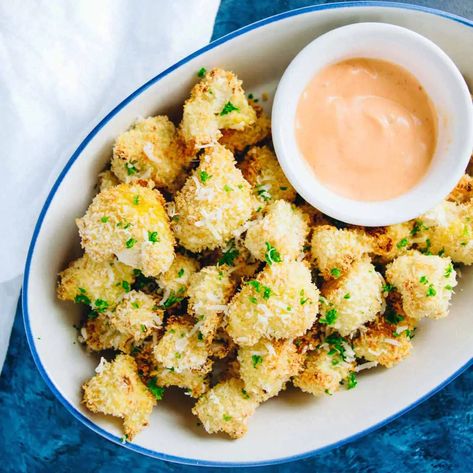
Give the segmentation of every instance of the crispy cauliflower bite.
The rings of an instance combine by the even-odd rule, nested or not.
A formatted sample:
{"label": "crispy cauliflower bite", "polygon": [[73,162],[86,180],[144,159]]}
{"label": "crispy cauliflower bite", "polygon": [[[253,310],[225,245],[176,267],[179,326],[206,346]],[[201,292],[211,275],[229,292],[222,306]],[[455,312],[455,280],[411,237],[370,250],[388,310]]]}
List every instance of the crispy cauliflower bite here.
{"label": "crispy cauliflower bite", "polygon": [[369,240],[365,233],[361,231],[353,229],[337,229],[336,227],[328,225],[321,225],[313,228],[311,244],[311,254],[319,271],[326,280],[336,278],[348,271],[354,262],[358,261],[367,253],[371,250]]}
{"label": "crispy cauliflower bite", "polygon": [[278,339],[284,338],[289,339],[302,335],[311,327],[316,318],[318,311],[319,292],[316,286],[312,283],[310,271],[304,263],[295,261],[289,262],[275,263],[268,265],[258,274],[256,279],[244,284],[239,292],[232,299],[227,310],[227,331],[236,343],[243,346],[250,346],[256,344],[260,338],[264,337]]}
{"label": "crispy cauliflower bite", "polygon": [[198,369],[187,369],[179,373],[169,369],[160,367],[156,373],[155,372],[159,385],[164,387],[175,386],[186,390],[187,394],[194,398],[198,398],[208,391],[209,387],[209,376],[212,366],[212,361],[208,360],[205,365]]}
{"label": "crispy cauliflower bite", "polygon": [[232,378],[218,384],[200,398],[192,410],[193,414],[197,416],[208,433],[224,432],[234,439],[242,437],[247,431],[247,424],[249,419],[254,413],[259,404],[255,396],[249,395],[245,390],[244,384],[240,379]]}
{"label": "crispy cauliflower bite", "polygon": [[280,340],[274,341],[265,339],[261,339],[258,343],[250,347],[241,347],[238,352],[239,370],[240,376],[245,385],[245,389],[249,395],[254,395],[261,402],[277,395],[280,391],[284,389],[287,382],[298,373],[301,367],[303,356],[298,353],[295,346],[291,340]]}
{"label": "crispy cauliflower bite", "polygon": [[108,170],[105,170],[98,175],[98,187],[100,192],[109,188],[117,185],[121,183],[120,182],[119,180],[112,171]]}
{"label": "crispy cauliflower bite", "polygon": [[427,228],[422,234],[424,241],[423,245],[425,249],[434,254],[444,255],[450,257],[453,262],[468,265],[473,264],[473,200],[463,204],[457,204],[453,202],[445,201],[432,210],[422,216],[422,220]]}
{"label": "crispy cauliflower bite", "polygon": [[413,319],[404,318],[395,324],[389,322],[384,316],[380,316],[366,326],[366,330],[360,331],[359,336],[355,338],[353,342],[355,351],[357,358],[362,358],[369,362],[375,362],[387,368],[392,367],[407,357],[410,353],[412,348],[411,337],[415,324]]}
{"label": "crispy cauliflower bite", "polygon": [[348,335],[359,328],[364,324],[374,319],[379,312],[383,310],[385,302],[383,296],[383,278],[375,269],[367,256],[354,263],[347,273],[337,279],[324,283],[320,291],[323,297],[320,309],[321,315],[319,322],[324,323],[336,330],[343,336]]}
{"label": "crispy cauliflower bite", "polygon": [[199,328],[200,332],[206,340],[214,334],[221,322],[221,315],[227,307],[227,303],[234,292],[235,285],[229,274],[228,268],[221,266],[208,266],[193,274],[190,280],[188,291],[189,299],[189,309],[190,313],[194,314],[199,323]]}
{"label": "crispy cauliflower bite", "polygon": [[190,97],[185,101],[182,121],[180,125],[180,132],[189,150],[193,151],[217,142],[222,136],[221,129],[242,130],[256,121],[256,112],[249,104],[242,87],[242,82],[231,72],[216,68],[208,72],[202,80],[193,87]]}
{"label": "crispy cauliflower bite", "polygon": [[253,192],[259,198],[261,206],[272,199],[276,200],[280,199],[292,202],[296,199],[296,192],[287,179],[280,166],[274,153],[266,146],[261,147],[252,147],[247,153],[244,159],[239,165],[244,177],[253,187]]}
{"label": "crispy cauliflower bite", "polygon": [[354,363],[342,361],[334,364],[334,357],[324,348],[320,348],[306,354],[302,371],[292,379],[293,385],[305,392],[317,396],[322,396],[325,394],[332,394],[339,390],[341,383],[346,380],[349,375],[354,369]]}
{"label": "crispy cauliflower bite", "polygon": [[171,231],[167,214],[163,206],[164,200],[159,192],[139,185],[122,184],[107,189],[96,196],[87,211],[84,217],[76,220],[79,230],[82,246],[90,257],[97,261],[102,261],[115,255],[122,262],[128,265],[141,270],[145,276],[156,276],[168,270],[174,258],[174,238]]}
{"label": "crispy cauliflower bite", "polygon": [[271,123],[270,119],[266,114],[261,106],[255,104],[250,102],[250,104],[256,112],[256,121],[251,125],[246,126],[244,129],[240,130],[225,129],[221,130],[222,136],[219,141],[219,142],[234,153],[244,151],[249,146],[255,145],[269,137],[271,133]]}
{"label": "crispy cauliflower bite", "polygon": [[159,329],[162,325],[164,313],[156,306],[156,301],[153,297],[142,292],[133,290],[125,295],[115,309],[107,314],[113,327],[122,334],[128,336],[136,344],[140,342],[150,335],[152,331]]}
{"label": "crispy cauliflower bite", "polygon": [[97,374],[83,385],[83,402],[89,410],[95,413],[101,413],[118,417],[123,419],[124,431],[129,441],[141,430],[148,425],[151,412],[156,400],[139,378],[136,363],[133,358],[127,355],[119,355],[111,362],[102,362],[96,370]]}
{"label": "crispy cauliflower bite", "polygon": [[171,266],[166,272],[160,275],[157,279],[158,284],[160,288],[171,293],[178,294],[182,297],[186,296],[191,276],[199,270],[199,262],[194,258],[177,253]]}
{"label": "crispy cauliflower bite", "polygon": [[168,320],[165,333],[154,349],[154,355],[157,362],[163,367],[179,373],[192,369],[198,369],[204,366],[209,355],[208,348],[203,338],[199,333],[197,325],[193,325],[192,322],[186,319],[181,320],[177,318]]}
{"label": "crispy cauliflower bite", "polygon": [[412,246],[415,241],[412,236],[414,232],[413,227],[414,223],[409,222],[383,227],[367,228],[366,231],[371,239],[372,253],[380,262],[386,264],[399,256],[406,253]]}
{"label": "crispy cauliflower bite", "polygon": [[457,285],[456,274],[450,259],[432,255],[425,255],[414,251],[406,255],[400,256],[386,267],[386,280],[394,286],[401,296],[403,309],[406,315],[415,319],[426,317],[435,319],[447,316],[453,288]]}
{"label": "crispy cauliflower bite", "polygon": [[258,220],[248,229],[245,240],[245,246],[257,260],[264,261],[268,243],[277,249],[283,261],[288,261],[297,259],[302,253],[305,240],[309,231],[308,222],[308,217],[303,212],[293,205],[283,200],[278,200],[271,203],[266,207],[265,216]]}
{"label": "crispy cauliflower bite", "polygon": [[86,303],[93,308],[97,308],[97,301],[100,309],[113,308],[118,303],[133,283],[135,279],[132,268],[113,259],[106,260],[99,262],[94,261],[89,255],[85,254],[82,257],[74,261],[63,271],[58,276],[57,296],[61,300],[80,302]]}
{"label": "crispy cauliflower bite", "polygon": [[110,319],[107,314],[100,313],[96,318],[88,318],[84,324],[80,331],[79,341],[84,342],[91,351],[100,351],[112,349],[119,350],[125,353],[130,353],[133,347],[132,344],[132,338],[127,334],[120,333],[111,323]]}
{"label": "crispy cauliflower bite", "polygon": [[468,174],[464,174],[460,180],[457,185],[448,196],[448,200],[456,203],[461,204],[466,203],[473,199],[473,177]]}
{"label": "crispy cauliflower bite", "polygon": [[192,252],[200,252],[205,249],[213,249],[224,246],[234,232],[250,218],[254,207],[254,199],[251,194],[250,186],[236,167],[232,153],[220,145],[218,145],[207,150],[201,159],[200,165],[187,180],[182,189],[176,194],[175,205],[178,221],[174,226],[175,234],[181,245]]}
{"label": "crispy cauliflower bite", "polygon": [[193,157],[185,153],[184,146],[172,122],[165,116],[157,116],[140,120],[134,123],[130,129],[118,137],[114,145],[111,166],[113,172],[121,182],[130,183],[140,180],[151,179],[157,187],[167,189],[172,192],[181,186],[185,171]]}

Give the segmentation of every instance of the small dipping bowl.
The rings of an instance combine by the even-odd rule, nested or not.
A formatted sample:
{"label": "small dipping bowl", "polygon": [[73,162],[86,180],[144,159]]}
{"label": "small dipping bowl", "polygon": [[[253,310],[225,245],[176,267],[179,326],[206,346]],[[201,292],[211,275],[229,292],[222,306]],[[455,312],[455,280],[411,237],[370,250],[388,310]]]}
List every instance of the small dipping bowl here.
{"label": "small dipping bowl", "polygon": [[[458,68],[443,50],[426,38],[408,29],[385,23],[358,23],[335,29],[317,38],[300,51],[287,68],[278,86],[274,100],[272,115],[273,142],[279,162],[288,179],[300,195],[313,206],[331,217],[347,223],[366,226],[385,226],[410,220],[431,209],[445,198],[455,186],[465,171],[473,149],[473,109],[470,92]],[[388,200],[370,201],[355,200],[339,195],[322,184],[298,148],[295,128],[297,107],[301,96],[312,79],[325,67],[352,58],[367,58],[384,60],[401,66],[415,76],[426,92],[433,104],[437,115],[437,143],[429,168],[421,180],[404,194]]]}

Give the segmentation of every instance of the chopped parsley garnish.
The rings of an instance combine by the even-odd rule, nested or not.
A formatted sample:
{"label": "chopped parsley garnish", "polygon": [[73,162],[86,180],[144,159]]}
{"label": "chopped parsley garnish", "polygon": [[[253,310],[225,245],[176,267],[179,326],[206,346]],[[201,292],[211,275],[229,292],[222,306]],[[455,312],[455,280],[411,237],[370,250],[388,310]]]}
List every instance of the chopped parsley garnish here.
{"label": "chopped parsley garnish", "polygon": [[155,397],[159,401],[163,399],[164,392],[165,390],[164,388],[157,385],[157,378],[155,377],[151,377],[153,378],[150,378],[147,384],[147,386],[149,390]]}
{"label": "chopped parsley garnish", "polygon": [[450,285],[447,285],[444,287],[446,290],[453,291],[453,287]]}
{"label": "chopped parsley garnish", "polygon": [[280,254],[276,249],[276,248],[272,246],[269,242],[265,242],[266,249],[265,256],[265,260],[270,266],[274,263],[280,263],[282,260]]}
{"label": "chopped parsley garnish", "polygon": [[123,435],[120,439],[120,441],[123,445],[124,444],[126,443],[128,439],[128,435],[127,434]]}
{"label": "chopped parsley garnish", "polygon": [[254,288],[258,293],[261,287],[261,284],[256,280],[251,280],[247,282],[247,284]]}
{"label": "chopped parsley garnish", "polygon": [[104,216],[101,218],[101,222],[103,223],[107,223],[109,221],[109,217],[108,216]]}
{"label": "chopped parsley garnish", "polygon": [[384,318],[388,321],[387,322],[393,325],[396,325],[403,320],[404,320],[404,317],[396,312],[392,307],[388,306],[384,314]]}
{"label": "chopped parsley garnish", "polygon": [[232,416],[231,416],[227,414],[223,414],[223,419],[224,421],[228,421],[232,420]]}
{"label": "chopped parsley garnish", "polygon": [[260,205],[256,210],[256,212],[260,212],[262,209],[262,208]]}
{"label": "chopped parsley garnish", "polygon": [[131,287],[129,282],[124,280],[124,281],[121,282],[121,286],[125,291],[126,292],[130,292],[131,288]]}
{"label": "chopped parsley garnish", "polygon": [[330,270],[330,274],[336,279],[340,277],[341,275],[341,270],[338,268],[333,268]]}
{"label": "chopped parsley garnish", "polygon": [[289,188],[285,186],[281,186],[278,188],[282,191],[285,191]]}
{"label": "chopped parsley garnish", "polygon": [[428,284],[428,278],[424,275],[425,276],[421,276],[419,280],[420,283],[423,284]]}
{"label": "chopped parsley garnish", "polygon": [[453,271],[453,265],[450,263],[445,270],[444,275],[445,278],[449,278]]}
{"label": "chopped parsley garnish", "polygon": [[396,244],[397,248],[400,249],[406,247],[408,244],[409,243],[407,238],[403,238]]}
{"label": "chopped parsley garnish", "polygon": [[126,248],[131,249],[137,242],[137,240],[133,238],[131,238],[126,241]]}
{"label": "chopped parsley garnish", "polygon": [[125,167],[129,176],[131,176],[137,173],[138,171],[138,170],[134,164],[130,163],[125,163]]}
{"label": "chopped parsley garnish", "polygon": [[135,195],[133,198],[133,203],[134,205],[138,205],[139,203],[139,195]]}
{"label": "chopped parsley garnish", "polygon": [[418,220],[419,221],[415,221],[414,225],[410,233],[412,235],[410,236],[415,236],[420,232],[424,230],[428,230],[428,228],[422,221]]}
{"label": "chopped parsley garnish", "polygon": [[145,333],[147,331],[147,327],[143,324],[140,325],[141,332]]}
{"label": "chopped parsley garnish", "polygon": [[96,299],[94,303],[95,307],[95,310],[99,313],[103,313],[109,307],[109,303],[106,301],[102,299]]}
{"label": "chopped parsley garnish", "polygon": [[257,304],[257,298],[253,296],[251,296],[248,298],[251,303],[256,304]]}
{"label": "chopped parsley garnish", "polygon": [[349,299],[351,298],[351,294],[350,293],[346,293],[343,297],[343,298],[348,300]]}
{"label": "chopped parsley garnish", "polygon": [[256,185],[257,193],[258,196],[262,198],[263,198],[264,201],[269,201],[272,197],[270,193],[269,194],[268,186],[263,184],[258,184],[260,185]]}
{"label": "chopped parsley garnish", "polygon": [[341,361],[345,361],[345,350],[344,343],[347,343],[346,339],[338,335],[334,334],[330,334],[330,335],[326,337],[325,342],[329,345],[330,349],[328,355],[332,356],[332,365],[337,365]]}
{"label": "chopped parsley garnish", "polygon": [[218,260],[218,265],[223,265],[234,266],[234,261],[239,255],[239,251],[237,250],[232,242],[229,246],[227,250],[223,253],[222,257]]}
{"label": "chopped parsley garnish", "polygon": [[136,302],[132,302],[131,304],[133,308],[138,309],[140,307],[139,303],[135,301]]}
{"label": "chopped parsley garnish", "polygon": [[234,105],[229,101],[224,106],[221,112],[220,111],[220,116],[223,116],[228,114],[232,112],[233,111],[239,111],[239,108]]}
{"label": "chopped parsley garnish", "polygon": [[165,309],[169,308],[175,304],[180,303],[183,299],[183,297],[180,297],[176,295],[175,291],[171,290],[171,292],[168,298],[162,303],[161,307]]}
{"label": "chopped parsley garnish", "polygon": [[251,92],[248,96],[249,99],[253,99],[254,97],[254,96]]}
{"label": "chopped parsley garnish", "polygon": [[438,252],[438,256],[443,256],[445,253],[445,249],[443,248]]}
{"label": "chopped parsley garnish", "polygon": [[301,297],[300,300],[300,305],[305,305],[309,299],[307,298]]}
{"label": "chopped parsley garnish", "polygon": [[204,183],[209,180],[212,176],[210,175],[205,171],[200,171],[199,173],[199,177],[201,182]]}
{"label": "chopped parsley garnish", "polygon": [[265,286],[264,285],[263,292],[263,299],[268,300],[270,298],[271,294],[271,289],[269,287]]}
{"label": "chopped parsley garnish", "polygon": [[224,187],[225,192],[230,192],[234,190],[229,186],[225,184]]}
{"label": "chopped parsley garnish", "polygon": [[383,293],[389,293],[395,290],[396,289],[395,286],[389,283],[387,283],[383,285],[382,290]]}
{"label": "chopped parsley garnish", "polygon": [[204,337],[201,331],[198,331],[197,337],[199,341],[201,341],[205,338]]}
{"label": "chopped parsley garnish", "polygon": [[241,391],[242,393],[242,395],[244,399],[249,399],[250,397],[246,390],[243,387]]}
{"label": "chopped parsley garnish", "polygon": [[436,289],[433,286],[433,284],[430,284],[428,288],[426,293],[427,297],[432,297],[436,295],[437,293]]}
{"label": "chopped parsley garnish", "polygon": [[329,389],[325,389],[325,393],[328,395],[332,396],[333,395],[330,391]]}
{"label": "chopped parsley garnish", "polygon": [[356,375],[354,372],[350,372],[347,378],[347,390],[352,389],[356,387],[358,382],[357,383]]}
{"label": "chopped parsley garnish", "polygon": [[153,243],[156,243],[160,241],[160,239],[158,235],[158,232],[154,231],[152,232],[148,231],[148,240]]}
{"label": "chopped parsley garnish", "polygon": [[430,239],[426,239],[425,244],[426,244],[425,248],[424,248],[420,250],[423,254],[427,255],[431,255],[430,246],[431,248],[431,243]]}
{"label": "chopped parsley garnish", "polygon": [[185,270],[184,272],[184,268],[180,268],[177,274],[178,274],[178,278],[181,278],[184,274]]}
{"label": "chopped parsley garnish", "polygon": [[337,317],[337,310],[333,308],[327,311],[324,318],[320,318],[319,321],[320,323],[324,324],[331,325],[336,321]]}
{"label": "chopped parsley garnish", "polygon": [[133,346],[132,350],[131,351],[131,355],[136,355],[141,352],[141,347],[139,346]]}
{"label": "chopped parsley garnish", "polygon": [[97,311],[94,310],[88,313],[87,318],[91,320],[96,319],[99,315]]}
{"label": "chopped parsley garnish", "polygon": [[79,294],[76,295],[74,299],[74,302],[77,303],[81,303],[89,305],[91,304],[90,298],[86,295],[86,290],[82,288],[78,288],[79,290]]}
{"label": "chopped parsley garnish", "polygon": [[197,73],[197,75],[199,78],[203,78],[206,74],[207,70],[205,69],[207,68],[201,67]]}
{"label": "chopped parsley garnish", "polygon": [[262,356],[258,355],[252,355],[252,363],[254,368],[257,368],[258,365],[262,364],[263,359]]}

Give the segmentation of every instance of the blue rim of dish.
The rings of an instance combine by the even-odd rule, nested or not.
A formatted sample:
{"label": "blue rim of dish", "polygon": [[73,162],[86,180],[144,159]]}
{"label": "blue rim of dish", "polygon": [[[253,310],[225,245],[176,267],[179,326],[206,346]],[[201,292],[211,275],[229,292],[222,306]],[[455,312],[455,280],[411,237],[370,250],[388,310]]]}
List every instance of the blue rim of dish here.
{"label": "blue rim of dish", "polygon": [[37,238],[42,226],[43,221],[52,200],[59,186],[73,164],[88,144],[107,122],[136,97],[148,88],[184,64],[206,52],[236,37],[258,28],[290,17],[313,12],[340,8],[365,7],[380,7],[412,10],[427,13],[449,19],[473,28],[473,21],[444,11],[412,4],[383,1],[351,1],[303,7],[278,14],[253,23],[221,37],[179,61],[150,80],[126,98],[98,123],[82,142],[68,161],[55,182],[46,200],[36,223],[27,256],[23,280],[22,301],[22,309],[25,329],[29,346],[34,360],[40,373],[47,385],[56,397],[74,417],[95,432],[114,443],[124,446],[133,451],[161,460],[193,466],[218,467],[254,467],[272,465],[301,460],[346,444],[354,441],[384,426],[420,404],[445,387],[473,364],[473,358],[440,384],[408,406],[378,423],[353,435],[321,448],[292,456],[268,460],[249,462],[226,462],[202,460],[175,456],[157,452],[132,443],[122,443],[120,438],[113,435],[101,428],[86,417],[64,398],[51,380],[42,364],[36,349],[30,325],[28,310],[28,284],[31,263]]}

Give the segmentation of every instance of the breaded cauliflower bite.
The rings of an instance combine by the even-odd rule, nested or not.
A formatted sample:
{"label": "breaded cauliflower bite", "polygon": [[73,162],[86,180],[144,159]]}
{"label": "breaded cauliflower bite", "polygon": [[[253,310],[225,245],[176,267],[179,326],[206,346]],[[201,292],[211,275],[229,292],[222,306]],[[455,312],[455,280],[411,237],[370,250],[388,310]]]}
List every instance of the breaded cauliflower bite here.
{"label": "breaded cauliflower bite", "polygon": [[204,366],[209,355],[207,346],[200,333],[197,325],[192,325],[190,320],[176,318],[168,320],[165,333],[154,349],[154,355],[156,359],[163,367],[178,373],[191,369],[198,369]]}
{"label": "breaded cauliflower bite", "polygon": [[191,278],[188,290],[189,300],[189,310],[196,318],[199,322],[199,330],[205,339],[211,338],[220,324],[221,320],[221,315],[227,307],[228,302],[234,292],[235,284],[231,278],[227,267],[221,266],[208,266],[195,273]]}
{"label": "breaded cauliflower bite", "polygon": [[282,199],[291,202],[295,200],[296,196],[296,192],[287,179],[282,170],[273,151],[267,146],[261,147],[253,147],[249,150],[244,159],[239,166],[245,178],[253,187],[253,192],[259,199],[261,207],[271,200]]}
{"label": "breaded cauliflower bite", "polygon": [[435,254],[449,256],[453,262],[468,265],[473,264],[473,199],[468,202],[463,204],[446,201],[427,213],[422,218],[427,230],[423,232],[424,241],[423,246],[423,251]]}
{"label": "breaded cauliflower bite", "polygon": [[[199,270],[200,263],[195,258],[177,253],[170,268],[164,273],[157,278],[157,280],[159,287],[170,294],[179,294],[180,297],[185,297],[187,294],[187,289],[192,275]],[[163,300],[167,299],[166,294]]]}
{"label": "breaded cauliflower bite", "polygon": [[291,339],[305,333],[315,321],[318,311],[319,292],[316,286],[312,283],[310,271],[304,263],[294,261],[269,264],[257,275],[256,279],[248,281],[232,299],[227,310],[227,331],[237,344],[244,346],[250,346],[256,344],[260,338],[264,337],[278,339]]}
{"label": "breaded cauliflower bite", "polygon": [[302,370],[297,376],[293,378],[293,384],[300,389],[315,396],[331,395],[340,389],[340,385],[346,382],[348,390],[356,385],[356,381],[353,371],[355,367],[353,350],[346,340],[333,334],[327,340],[321,347],[314,351],[308,352],[305,356],[304,364]]}
{"label": "breaded cauliflower bite", "polygon": [[118,137],[114,145],[111,166],[113,172],[121,182],[130,183],[140,180],[152,180],[157,187],[166,189],[172,192],[182,185],[185,171],[193,157],[185,153],[184,145],[178,134],[174,125],[166,116],[158,116],[140,120],[134,123],[130,129]]}
{"label": "breaded cauliflower bite", "polygon": [[369,362],[374,362],[387,368],[391,368],[404,359],[410,354],[412,347],[411,339],[413,335],[415,324],[413,320],[394,313],[389,309],[386,315],[377,317],[374,321],[368,324],[365,330],[360,331],[359,336],[354,339],[354,350],[358,358],[362,358]]}
{"label": "breaded cauliflower bite", "polygon": [[245,240],[245,246],[256,259],[264,262],[269,248],[273,247],[277,249],[283,261],[288,261],[297,259],[302,253],[305,240],[309,231],[308,222],[308,217],[298,208],[286,201],[282,200],[278,200],[273,202],[266,207],[265,215],[257,221],[248,229]]}
{"label": "breaded cauliflower bite", "polygon": [[136,363],[132,357],[127,355],[118,355],[112,362],[106,362],[103,358],[96,370],[97,374],[83,385],[83,402],[92,412],[115,416],[123,419],[124,432],[129,441],[148,424],[150,415],[153,407],[156,403],[156,399],[142,382],[139,377]]}
{"label": "breaded cauliflower bite", "polygon": [[164,387],[175,386],[184,389],[188,395],[194,398],[198,398],[208,391],[209,387],[209,377],[212,367],[212,361],[207,359],[207,362],[201,367],[197,369],[186,369],[179,373],[173,370],[159,366],[156,375],[159,385]]}
{"label": "breaded cauliflower bite", "polygon": [[219,141],[223,145],[234,153],[244,151],[249,146],[255,145],[269,137],[271,130],[271,122],[269,117],[267,116],[262,107],[253,103],[250,103],[256,113],[256,120],[254,124],[246,126],[243,130],[222,129],[222,136]]}
{"label": "breaded cauliflower bite", "polygon": [[460,204],[466,203],[473,199],[473,177],[468,174],[464,174],[456,186],[449,195],[447,200]]}
{"label": "breaded cauliflower bite", "polygon": [[168,270],[174,258],[174,238],[170,228],[169,219],[163,206],[164,200],[159,192],[139,185],[122,184],[105,190],[94,198],[84,217],[76,220],[79,230],[82,246],[90,257],[96,261],[103,261],[115,255],[120,261],[128,265],[141,270],[145,276],[156,276]]}
{"label": "breaded cauliflower bite", "polygon": [[63,271],[59,274],[57,292],[57,296],[61,300],[73,301],[87,304],[93,308],[102,311],[113,308],[129,290],[135,279],[132,268],[119,262],[115,258],[108,259],[98,262],[94,261],[89,255],[85,254],[82,257],[74,261]]}
{"label": "breaded cauliflower bite", "polygon": [[255,396],[250,395],[246,392],[244,384],[240,379],[232,378],[218,384],[200,398],[192,410],[193,414],[197,416],[208,433],[224,432],[232,438],[241,438],[247,431],[249,418],[253,415],[259,403]]}
{"label": "breaded cauliflower bite", "polygon": [[129,335],[120,333],[112,324],[107,314],[99,313],[96,317],[88,318],[81,329],[78,340],[85,343],[90,350],[95,351],[101,351],[110,349],[119,350],[125,353],[130,353],[133,347],[132,340]]}
{"label": "breaded cauliflower bite", "polygon": [[112,171],[108,170],[105,170],[98,175],[98,187],[100,192],[109,188],[117,185],[121,183],[120,182],[119,180]]}
{"label": "breaded cauliflower bite", "polygon": [[162,310],[157,307],[156,301],[153,297],[142,292],[133,290],[125,295],[121,301],[114,310],[108,313],[112,326],[122,334],[128,336],[136,345],[150,335],[154,331],[160,328],[162,324],[164,314]]}
{"label": "breaded cauliflower bite", "polygon": [[384,227],[368,228],[367,233],[371,238],[372,252],[378,261],[385,264],[391,261],[395,258],[407,252],[416,241],[415,236],[420,232],[423,227],[408,222]]}
{"label": "breaded cauliflower bite", "polygon": [[238,352],[239,370],[240,376],[244,383],[247,393],[255,396],[261,402],[275,396],[285,388],[287,382],[298,373],[301,367],[303,356],[298,353],[294,343],[290,340],[275,340],[261,339],[258,343],[250,347],[241,347]]}
{"label": "breaded cauliflower bite", "polygon": [[324,279],[336,279],[348,271],[354,262],[358,261],[367,253],[371,250],[370,242],[365,233],[354,229],[337,229],[336,227],[328,225],[321,225],[313,228],[311,244],[311,253],[317,267]]}
{"label": "breaded cauliflower bite", "polygon": [[222,136],[222,129],[242,130],[256,122],[256,112],[248,102],[242,87],[242,83],[234,73],[216,68],[206,73],[205,77],[193,87],[190,97],[185,101],[180,131],[182,136],[186,143],[188,150],[194,151],[211,144],[215,144]]}
{"label": "breaded cauliflower bite", "polygon": [[174,226],[175,234],[181,245],[192,252],[199,252],[205,249],[213,249],[224,246],[234,232],[250,218],[254,207],[254,199],[251,194],[250,186],[236,167],[233,155],[220,144],[207,150],[201,159],[199,167],[193,172],[175,198],[175,204],[178,221]]}
{"label": "breaded cauliflower bite", "polygon": [[426,255],[413,251],[394,260],[386,269],[386,280],[393,285],[401,295],[403,309],[406,315],[415,319],[426,317],[436,319],[447,316],[453,289],[457,285],[456,274],[450,259],[432,255]]}
{"label": "breaded cauliflower bite", "polygon": [[318,321],[336,330],[343,336],[348,335],[375,318],[378,313],[384,309],[383,286],[383,278],[375,269],[367,256],[354,263],[350,269],[342,276],[337,279],[324,283],[320,291],[323,297],[320,307],[321,316]]}

